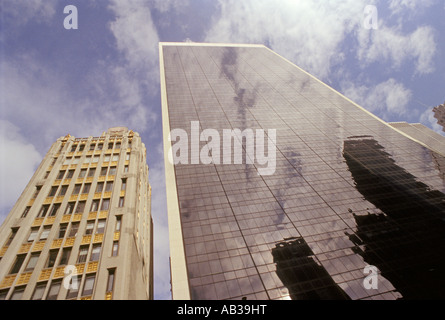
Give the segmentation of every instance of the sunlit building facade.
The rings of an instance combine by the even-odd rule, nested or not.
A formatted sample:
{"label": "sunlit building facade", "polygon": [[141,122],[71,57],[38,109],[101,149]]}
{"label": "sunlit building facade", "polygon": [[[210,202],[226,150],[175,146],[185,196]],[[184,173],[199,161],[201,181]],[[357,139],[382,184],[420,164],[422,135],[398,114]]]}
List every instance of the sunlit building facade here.
{"label": "sunlit building facade", "polygon": [[[370,113],[325,84],[264,46],[256,45],[227,45],[188,43],[160,43],[161,88],[173,299],[404,299],[445,298],[445,183],[436,161],[443,161],[444,153],[414,139]],[[267,164],[246,157],[251,154],[247,135],[235,135],[229,145],[209,145],[216,135],[210,139],[208,134],[228,130],[234,130],[270,133],[275,130],[277,138],[266,140],[261,150],[276,151],[275,170],[266,174],[260,172]],[[218,156],[229,150],[235,152],[236,138],[243,149],[242,163],[218,161]],[[255,144],[255,152],[262,146]]]}
{"label": "sunlit building facade", "polygon": [[0,300],[63,300],[67,299],[100,300],[153,299],[153,228],[151,214],[151,188],[148,182],[148,167],[146,163],[146,149],[138,134],[124,127],[115,127],[108,130],[98,137],[76,138],[70,135],[60,138],[53,144],[3,224],[0,230]]}

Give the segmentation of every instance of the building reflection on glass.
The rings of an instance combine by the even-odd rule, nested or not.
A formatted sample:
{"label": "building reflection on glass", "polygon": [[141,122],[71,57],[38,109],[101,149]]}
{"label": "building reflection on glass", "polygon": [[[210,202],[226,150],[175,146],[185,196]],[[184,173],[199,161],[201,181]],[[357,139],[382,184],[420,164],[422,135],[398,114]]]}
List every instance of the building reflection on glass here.
{"label": "building reflection on glass", "polygon": [[323,266],[316,262],[316,257],[308,245],[302,237],[298,238],[293,237],[278,243],[272,251],[273,259],[276,264],[276,272],[283,284],[289,291],[291,300],[331,300],[350,299],[348,295],[335,283],[330,275]]}
{"label": "building reflection on glass", "polygon": [[389,280],[405,299],[412,299],[445,298],[445,258],[443,254],[445,247],[445,194],[439,191],[431,189],[396,163],[379,143],[372,136],[351,137],[344,142],[343,155],[358,190],[366,200],[375,205],[382,213],[369,213],[365,215],[358,215],[350,209],[357,225],[357,233],[349,236],[356,245],[355,251],[360,254],[368,264],[377,266],[385,278]]}

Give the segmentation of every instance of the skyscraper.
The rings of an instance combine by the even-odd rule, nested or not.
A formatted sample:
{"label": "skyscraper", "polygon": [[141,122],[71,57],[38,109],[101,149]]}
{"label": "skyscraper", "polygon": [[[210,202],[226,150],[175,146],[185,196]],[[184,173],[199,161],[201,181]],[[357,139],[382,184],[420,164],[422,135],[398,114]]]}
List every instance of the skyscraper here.
{"label": "skyscraper", "polygon": [[444,154],[414,140],[367,111],[317,79],[264,46],[256,45],[227,45],[188,43],[160,43],[161,90],[171,259],[172,291],[174,299],[390,299],[445,298],[445,292],[445,205],[445,186],[443,176],[436,166],[437,159],[443,159]]}
{"label": "skyscraper", "polygon": [[55,299],[153,299],[153,228],[151,214],[151,188],[148,182],[148,167],[146,163],[146,149],[138,134],[123,127],[114,127],[97,137],[77,138],[69,135],[60,138],[53,144],[0,229],[0,299],[48,300]]}

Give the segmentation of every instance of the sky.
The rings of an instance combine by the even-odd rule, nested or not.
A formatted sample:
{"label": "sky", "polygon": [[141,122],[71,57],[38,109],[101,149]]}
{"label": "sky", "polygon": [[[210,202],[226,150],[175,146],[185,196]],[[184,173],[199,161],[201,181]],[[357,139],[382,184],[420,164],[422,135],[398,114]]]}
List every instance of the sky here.
{"label": "sky", "polygon": [[[442,134],[441,128],[433,117],[432,108],[445,102],[445,3],[441,0],[275,0],[0,0],[0,161],[0,224],[4,220],[52,144],[60,137],[70,134],[76,137],[98,136],[112,126],[125,126],[139,133],[147,148],[150,183],[152,187],[152,214],[154,222],[154,283],[155,299],[170,299],[170,285],[168,235],[162,138],[158,42],[198,42],[264,44],[384,120],[420,123]],[[65,29],[64,21],[71,16],[63,10],[68,4],[77,7],[77,29]]]}

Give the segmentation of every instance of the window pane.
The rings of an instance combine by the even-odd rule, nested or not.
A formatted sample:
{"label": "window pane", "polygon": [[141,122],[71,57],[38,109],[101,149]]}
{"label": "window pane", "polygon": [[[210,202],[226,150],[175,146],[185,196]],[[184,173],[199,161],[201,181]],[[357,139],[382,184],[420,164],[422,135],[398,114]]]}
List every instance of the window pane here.
{"label": "window pane", "polygon": [[62,252],[62,256],[59,265],[66,265],[68,262],[72,249],[73,248],[64,248]]}
{"label": "window pane", "polygon": [[24,261],[26,255],[18,255],[10,272],[10,274],[13,274],[18,273]]}
{"label": "window pane", "polygon": [[77,222],[71,224],[71,228],[70,230],[69,237],[75,237],[77,234],[79,226],[79,223]]}
{"label": "window pane", "polygon": [[103,199],[102,204],[101,210],[107,210],[109,209],[109,205],[110,199]]}
{"label": "window pane", "polygon": [[34,241],[36,238],[38,233],[38,229],[32,229],[27,241],[30,242]]}
{"label": "window pane", "polygon": [[41,284],[37,284],[35,290],[31,299],[34,300],[41,300],[43,297],[44,292],[46,288],[47,283],[39,283]]}
{"label": "window pane", "polygon": [[83,291],[82,294],[83,296],[90,295],[92,294],[95,280],[95,275],[88,275],[86,279],[84,285]]}
{"label": "window pane", "polygon": [[81,263],[86,262],[86,260],[88,252],[88,247],[81,247],[79,250],[79,252],[78,261],[76,262]]}
{"label": "window pane", "polygon": [[58,249],[56,250],[50,250],[46,267],[49,268],[53,267],[55,264],[56,259],[58,254]]}
{"label": "window pane", "polygon": [[30,271],[34,269],[36,265],[39,258],[40,253],[36,254],[32,254],[30,258],[26,267],[25,271]]}
{"label": "window pane", "polygon": [[40,239],[38,240],[46,240],[48,237],[51,227],[44,227],[44,228],[40,236]]}
{"label": "window pane", "polygon": [[13,293],[10,298],[10,300],[20,300],[22,296],[25,289],[25,287],[21,287],[19,288],[15,288],[14,292]]}
{"label": "window pane", "polygon": [[53,281],[53,282],[51,285],[47,298],[47,300],[56,300],[61,286],[61,281]]}
{"label": "window pane", "polygon": [[88,222],[86,227],[85,234],[85,235],[89,235],[93,233],[94,226],[94,222]]}

